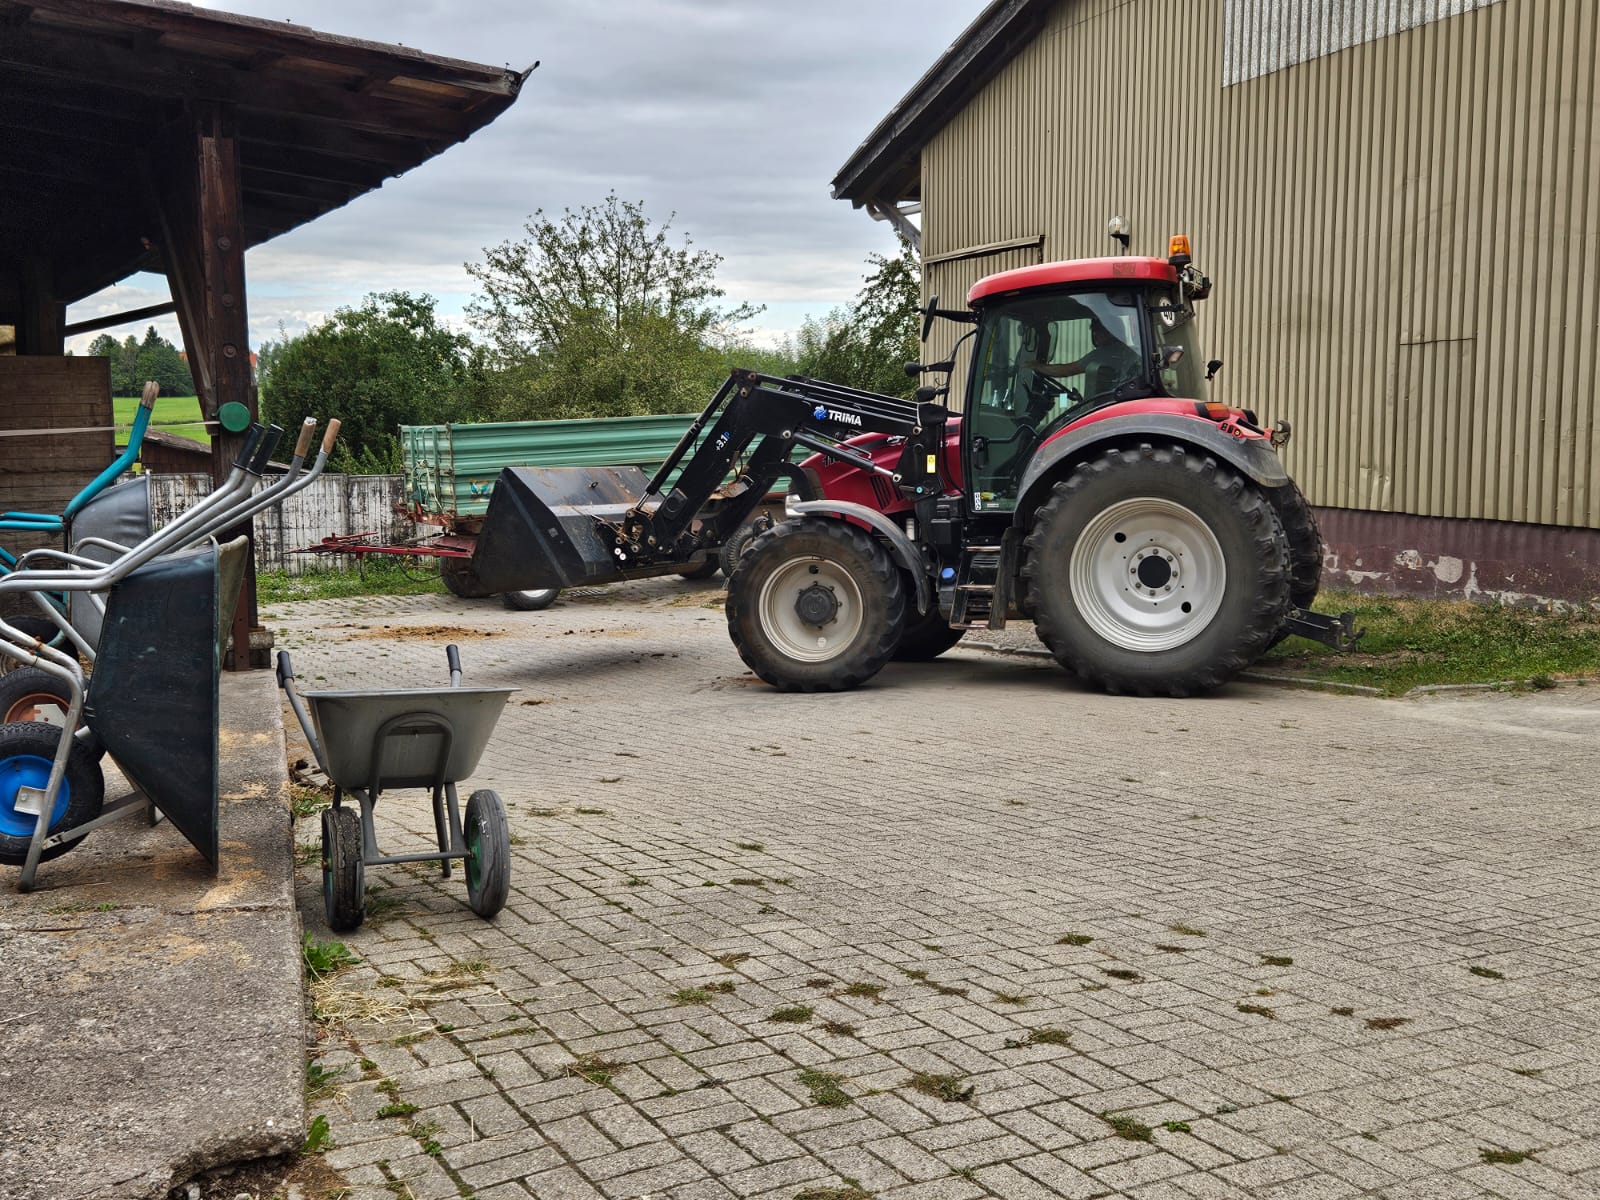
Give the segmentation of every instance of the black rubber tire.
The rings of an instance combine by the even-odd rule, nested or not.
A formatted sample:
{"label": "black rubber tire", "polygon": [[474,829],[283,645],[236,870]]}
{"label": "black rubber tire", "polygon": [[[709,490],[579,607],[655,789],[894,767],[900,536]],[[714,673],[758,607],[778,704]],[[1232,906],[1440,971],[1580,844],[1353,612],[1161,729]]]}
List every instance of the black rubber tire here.
{"label": "black rubber tire", "polygon": [[1289,551],[1289,598],[1292,606],[1309,610],[1319,593],[1324,557],[1324,545],[1314,512],[1298,486],[1291,481],[1282,487],[1270,489],[1267,493],[1273,504],[1288,541]]}
{"label": "black rubber tire", "polygon": [[681,578],[688,581],[698,581],[710,578],[719,570],[720,566],[717,555],[708,554],[704,559],[690,568],[678,573]]}
{"label": "black rubber tire", "polygon": [[[70,690],[64,681],[37,667],[20,667],[0,677],[0,723],[39,722],[59,727],[70,704]],[[77,740],[97,762],[104,754],[104,746],[96,735],[80,724]],[[51,706],[59,716],[58,720],[46,720],[37,714],[37,708]]]}
{"label": "black rubber tire", "polygon": [[[1110,448],[1099,457],[1078,465],[1035,515],[1022,574],[1040,639],[1063,666],[1108,692],[1181,697],[1211,691],[1251,664],[1271,643],[1289,608],[1289,554],[1286,536],[1270,502],[1237,473],[1209,456],[1177,445]],[[1074,548],[1090,523],[1115,506],[1144,499],[1184,509],[1216,539],[1226,579],[1219,594],[1196,593],[1198,604],[1217,604],[1214,614],[1183,643],[1147,651],[1113,643],[1094,630],[1071,591],[1070,574]]]}
{"label": "black rubber tire", "polygon": [[[741,658],[758,676],[781,691],[800,692],[851,690],[875,675],[892,658],[905,618],[905,579],[884,548],[865,531],[834,518],[808,517],[781,523],[757,537],[743,557],[729,587],[725,607],[731,639]],[[791,630],[770,624],[781,616],[787,622],[789,609],[771,588],[788,586],[781,577],[795,574],[801,578],[824,573],[846,589],[843,606],[824,624],[807,624],[796,613]],[[841,611],[847,621],[838,645],[810,658],[796,656],[792,636],[835,623]],[[838,586],[823,587],[838,601]]]}
{"label": "black rubber tire", "polygon": [[459,598],[476,599],[491,596],[492,592],[483,587],[469,559],[442,557],[440,561],[440,574],[447,591]]}
{"label": "black rubber tire", "polygon": [[356,930],[364,921],[364,870],[361,821],[355,810],[347,806],[323,809],[321,820],[323,891],[325,917],[328,927],[336,933]]}
{"label": "black rubber tire", "polygon": [[502,602],[506,608],[518,611],[541,611],[551,606],[560,593],[560,588],[550,588],[506,592],[501,594]]}
{"label": "black rubber tire", "polygon": [[718,550],[718,560],[725,580],[731,580],[745,551],[762,531],[753,524],[746,524],[738,529]]}
{"label": "black rubber tire", "polygon": [[[23,865],[34,828],[34,816],[16,811],[14,801],[19,786],[44,787],[62,733],[58,727],[36,722],[0,724],[0,864]],[[69,754],[63,785],[64,797],[58,796],[57,809],[48,828],[51,833],[73,828],[99,817],[104,801],[104,778],[96,759],[83,747],[75,743]],[[42,852],[40,862],[61,856],[80,844],[83,839],[75,839]]]}
{"label": "black rubber tire", "polygon": [[917,614],[912,605],[908,604],[905,627],[895,648],[893,659],[899,662],[923,662],[932,661],[955,645],[965,633],[964,629],[949,626],[936,605],[932,605],[926,614]]}
{"label": "black rubber tire", "polygon": [[500,797],[493,790],[483,789],[470,794],[465,812],[463,832],[469,854],[465,866],[469,908],[483,919],[492,919],[503,909],[509,895],[510,863],[510,831],[505,808]]}

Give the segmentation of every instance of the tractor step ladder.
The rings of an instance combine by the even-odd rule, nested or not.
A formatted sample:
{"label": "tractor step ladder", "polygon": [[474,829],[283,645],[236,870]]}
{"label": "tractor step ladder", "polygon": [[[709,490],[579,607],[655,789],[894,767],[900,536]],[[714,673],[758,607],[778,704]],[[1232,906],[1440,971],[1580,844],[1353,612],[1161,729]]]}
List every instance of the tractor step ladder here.
{"label": "tractor step ladder", "polygon": [[1003,628],[1005,623],[1005,604],[996,602],[1000,593],[1000,574],[1003,546],[967,546],[963,555],[950,621],[951,628]]}

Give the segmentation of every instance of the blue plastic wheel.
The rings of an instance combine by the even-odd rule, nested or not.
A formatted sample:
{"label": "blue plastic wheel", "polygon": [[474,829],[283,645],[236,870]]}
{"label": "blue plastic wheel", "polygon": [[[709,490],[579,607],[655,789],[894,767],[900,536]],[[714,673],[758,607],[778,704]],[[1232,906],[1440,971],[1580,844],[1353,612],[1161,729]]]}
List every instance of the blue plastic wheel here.
{"label": "blue plastic wheel", "polygon": [[[36,722],[0,724],[0,863],[19,865],[23,863],[37,823],[34,814],[17,809],[17,799],[22,787],[41,789],[47,784],[61,732],[58,727]],[[50,816],[48,832],[52,834],[84,824],[98,816],[104,803],[104,780],[98,764],[87,750],[75,744],[68,758],[67,769]],[[79,844],[77,839],[43,851],[41,862],[59,856]]]}

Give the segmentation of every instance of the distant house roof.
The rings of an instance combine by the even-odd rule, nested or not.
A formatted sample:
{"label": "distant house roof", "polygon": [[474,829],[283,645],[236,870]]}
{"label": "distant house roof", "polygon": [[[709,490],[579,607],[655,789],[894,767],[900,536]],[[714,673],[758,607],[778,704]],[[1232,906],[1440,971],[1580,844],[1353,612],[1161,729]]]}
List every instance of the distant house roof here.
{"label": "distant house roof", "polygon": [[[162,140],[187,104],[218,100],[237,116],[245,244],[255,246],[345,204],[468,137],[513,104],[528,72],[471,63],[164,0],[0,0],[0,146],[5,146],[0,182],[0,264],[45,258],[58,264],[57,297],[70,303],[140,269],[161,269],[146,240],[156,238],[147,177],[162,161]],[[8,299],[0,293],[0,322]]]}
{"label": "distant house roof", "polygon": [[833,178],[832,193],[836,199],[848,199],[857,207],[875,204],[888,206],[920,198],[920,151],[1038,32],[1057,0],[993,0],[868,136]]}

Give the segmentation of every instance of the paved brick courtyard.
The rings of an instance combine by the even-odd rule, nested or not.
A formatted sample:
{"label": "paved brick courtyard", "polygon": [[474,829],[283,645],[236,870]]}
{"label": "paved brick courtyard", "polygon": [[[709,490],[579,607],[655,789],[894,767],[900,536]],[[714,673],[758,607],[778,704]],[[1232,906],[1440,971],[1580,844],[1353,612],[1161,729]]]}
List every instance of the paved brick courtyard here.
{"label": "paved brick courtyard", "polygon": [[[305,689],[442,685],[445,641],[460,643],[469,684],[519,687],[470,788],[495,787],[508,803],[515,844],[512,901],[492,925],[466,908],[464,883],[415,866],[369,870],[369,922],[345,941],[363,962],[336,977],[331,1003],[366,1007],[317,1051],[340,1093],[318,1102],[355,1200],[390,1197],[964,1200],[968,1197],[1592,1197],[1600,1194],[1600,813],[1594,784],[1600,687],[1389,702],[1239,684],[1208,700],[1150,701],[1089,694],[1051,663],[960,648],[934,664],[888,668],[869,688],[838,696],[784,697],[753,680],[728,644],[717,585],[657,580],[567,600],[540,614],[438,597],[286,604],[269,615]],[[379,831],[389,852],[427,849],[432,819],[420,793],[392,793],[379,804]],[[307,931],[326,939],[315,867],[303,868],[299,895]]]}

